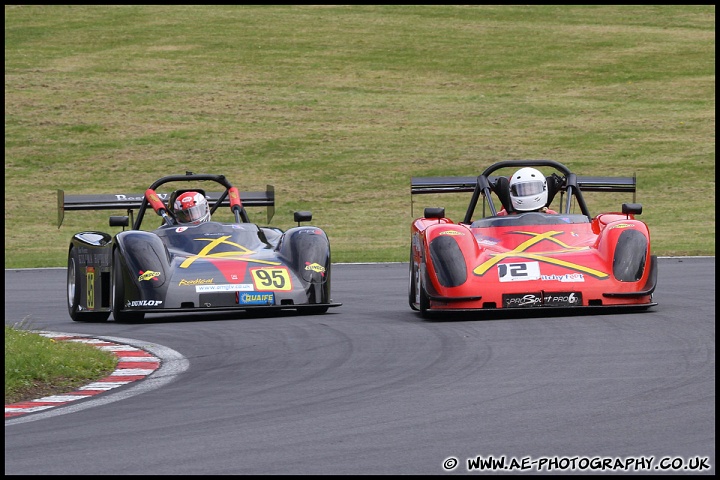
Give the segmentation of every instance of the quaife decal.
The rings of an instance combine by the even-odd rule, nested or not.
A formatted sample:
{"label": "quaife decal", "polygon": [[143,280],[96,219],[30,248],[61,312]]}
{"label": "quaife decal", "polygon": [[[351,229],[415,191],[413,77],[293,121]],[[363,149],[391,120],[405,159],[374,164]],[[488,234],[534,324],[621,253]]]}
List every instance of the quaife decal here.
{"label": "quaife decal", "polygon": [[248,292],[236,292],[236,303],[242,305],[274,305],[274,293]]}
{"label": "quaife decal", "polygon": [[140,274],[138,278],[138,281],[142,281],[153,280],[158,281],[158,278],[161,274],[161,272],[151,271],[152,270],[149,270],[145,271],[141,271],[139,272]]}
{"label": "quaife decal", "polygon": [[163,301],[159,300],[137,300],[133,301],[127,301],[126,306],[129,307],[157,307],[162,305]]}
{"label": "quaife decal", "polygon": [[613,225],[608,229],[621,228],[634,228],[635,225],[631,224],[621,223],[619,224]]}
{"label": "quaife decal", "polygon": [[292,290],[292,286],[289,273],[285,267],[259,267],[255,268],[251,268],[250,270],[256,290],[261,291],[288,291]]}
{"label": "quaife decal", "polygon": [[94,267],[86,267],[86,302],[86,306],[88,310],[94,310],[94,293],[95,285],[94,287],[95,275],[95,271]]}
{"label": "quaife decal", "polygon": [[462,236],[466,235],[464,233],[453,230],[445,230],[447,231],[443,231],[439,232],[439,235],[445,235],[458,236]]}
{"label": "quaife decal", "polygon": [[[550,256],[554,254],[572,252],[589,249],[589,247],[575,247],[568,245],[560,240],[552,237],[564,233],[561,231],[548,231],[543,233],[519,231],[514,231],[509,233],[531,236],[531,238],[519,245],[511,251],[495,254],[491,258],[475,268],[472,273],[481,277],[495,265],[508,258],[518,257],[564,267],[573,270],[585,273],[600,279],[605,279],[609,277],[609,274],[595,269]],[[560,245],[561,249],[545,252],[527,252],[527,249],[543,241],[548,241]]]}
{"label": "quaife decal", "polygon": [[537,280],[541,277],[540,273],[539,262],[524,262],[522,263],[515,263],[499,264],[498,266],[499,282],[505,282],[524,281]]}

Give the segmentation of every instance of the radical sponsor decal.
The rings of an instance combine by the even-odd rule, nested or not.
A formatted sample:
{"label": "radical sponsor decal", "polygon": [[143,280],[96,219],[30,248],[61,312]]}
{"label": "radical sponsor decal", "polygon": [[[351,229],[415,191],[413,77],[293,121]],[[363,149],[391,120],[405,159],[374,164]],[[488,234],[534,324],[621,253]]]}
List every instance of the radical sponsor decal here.
{"label": "radical sponsor decal", "polygon": [[274,293],[252,292],[236,292],[236,303],[242,305],[274,305]]}
{"label": "radical sponsor decal", "polygon": [[228,235],[224,235],[218,238],[194,238],[193,241],[204,242],[209,242],[195,255],[190,256],[180,264],[180,268],[188,268],[193,262],[199,258],[206,258],[212,260],[233,260],[251,262],[272,265],[280,265],[279,262],[268,261],[250,258],[247,257],[255,252],[243,246],[227,240],[232,237]]}
{"label": "radical sponsor decal", "polygon": [[88,310],[94,310],[94,293],[95,285],[94,287],[95,275],[95,271],[94,267],[86,267],[86,306]]}
{"label": "radical sponsor decal", "polygon": [[458,236],[462,236],[466,235],[464,233],[453,230],[445,230],[447,231],[443,231],[439,232],[439,235],[445,235]]}
{"label": "radical sponsor decal", "polygon": [[201,293],[215,292],[242,291],[252,291],[254,288],[252,284],[222,284],[218,285],[196,285],[195,288],[196,292]]}
{"label": "radical sponsor decal", "polygon": [[153,280],[158,281],[158,278],[161,274],[161,272],[151,271],[152,270],[149,270],[145,271],[141,271],[139,272],[140,274],[138,278],[138,281],[142,281]]}
{"label": "radical sponsor decal", "polygon": [[[548,231],[543,233],[519,231],[513,231],[508,233],[531,236],[531,238],[517,246],[515,249],[502,253],[492,254],[491,258],[475,268],[473,271],[474,275],[482,276],[494,266],[507,258],[518,257],[537,261],[563,267],[585,273],[600,279],[605,279],[609,277],[609,274],[595,269],[550,256],[554,254],[572,252],[590,249],[586,246],[582,247],[573,247],[553,237],[563,233],[562,231]],[[527,252],[527,249],[543,241],[548,241],[560,246],[561,248],[556,250],[545,252]]]}
{"label": "radical sponsor decal", "polygon": [[159,300],[137,300],[133,301],[127,301],[126,306],[129,307],[158,307],[162,305],[163,301]]}
{"label": "radical sponsor decal", "polygon": [[276,291],[288,291],[292,290],[292,286],[290,276],[286,267],[258,267],[256,268],[251,268],[250,270],[256,290],[261,291],[267,291],[271,290]]}
{"label": "radical sponsor decal", "polygon": [[537,280],[541,278],[539,264],[538,262],[523,262],[521,263],[515,263],[499,264],[498,267],[499,281],[503,282],[524,281]]}
{"label": "radical sponsor decal", "polygon": [[541,275],[541,280],[546,281],[573,282],[585,282],[584,275],[580,273],[568,273],[570,274],[558,275]]}
{"label": "radical sponsor decal", "polygon": [[205,279],[201,279],[199,278],[191,280],[181,279],[178,284],[180,286],[189,286],[202,285],[213,284],[214,282],[214,278]]}

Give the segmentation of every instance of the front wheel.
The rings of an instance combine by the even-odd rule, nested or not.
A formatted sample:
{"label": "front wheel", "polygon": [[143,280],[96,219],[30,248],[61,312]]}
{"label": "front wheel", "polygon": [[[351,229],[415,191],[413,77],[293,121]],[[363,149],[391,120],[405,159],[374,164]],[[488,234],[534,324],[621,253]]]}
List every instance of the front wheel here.
{"label": "front wheel", "polygon": [[124,302],[124,278],[120,258],[116,250],[113,255],[112,290],[112,313],[115,321],[128,323],[141,322],[144,318],[144,313],[140,312],[127,312],[122,309]]}
{"label": "front wheel", "polygon": [[[80,304],[81,300],[81,288],[82,284],[81,271],[79,267],[79,260],[77,252],[75,248],[72,247],[68,255],[67,280],[67,302],[69,314],[73,321],[84,322],[106,322],[110,314],[109,312],[100,312],[90,311],[83,309]],[[91,281],[93,282],[88,288],[88,292],[90,299],[94,298],[94,276]],[[87,308],[93,305],[86,305]]]}

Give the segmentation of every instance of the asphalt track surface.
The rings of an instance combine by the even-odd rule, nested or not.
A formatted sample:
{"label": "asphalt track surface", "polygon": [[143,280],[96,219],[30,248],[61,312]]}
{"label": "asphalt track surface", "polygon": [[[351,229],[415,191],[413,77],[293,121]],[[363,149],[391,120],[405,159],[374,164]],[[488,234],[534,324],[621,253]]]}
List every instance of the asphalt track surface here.
{"label": "asphalt track surface", "polygon": [[[264,318],[241,315],[150,316],[143,324],[85,324],[71,321],[65,307],[65,269],[5,270],[5,325],[21,322],[34,329],[99,337],[135,344],[163,358],[163,366],[145,380],[84,400],[5,422],[5,474],[62,475],[141,474],[153,475],[278,474],[355,474],[534,473],[571,474],[715,474],[715,258],[660,258],[656,306],[642,313],[520,317],[426,321],[409,309],[407,301],[408,264],[333,264],[332,299],[344,305],[319,316],[299,316],[293,313]],[[468,466],[479,457],[518,462],[513,468],[491,472]],[[673,463],[681,470],[661,469]]]}

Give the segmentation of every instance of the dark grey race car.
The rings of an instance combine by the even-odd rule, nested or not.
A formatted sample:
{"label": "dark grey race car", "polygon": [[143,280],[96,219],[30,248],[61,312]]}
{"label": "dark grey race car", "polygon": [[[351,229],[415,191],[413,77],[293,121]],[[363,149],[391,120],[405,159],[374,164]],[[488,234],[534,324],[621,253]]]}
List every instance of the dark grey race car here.
{"label": "dark grey race car", "polygon": [[[331,262],[329,239],[319,227],[299,225],[312,219],[311,212],[295,212],[294,218],[298,225],[285,231],[278,228],[261,226],[251,222],[244,207],[267,206],[268,224],[274,212],[274,190],[271,185],[263,192],[240,192],[222,175],[184,174],[163,177],[154,182],[143,195],[66,195],[58,189],[59,227],[67,210],[127,209],[128,216],[110,216],[110,227],[123,227],[122,231],[113,236],[105,232],[85,231],[74,234],[68,249],[67,294],[69,314],[74,321],[103,322],[112,314],[117,322],[139,322],[149,313],[186,313],[204,311],[263,310],[295,310],[301,314],[320,314],[340,305],[330,298]],[[219,207],[229,206],[235,221],[227,223],[211,221],[197,225],[179,225],[168,207],[179,193],[198,190],[207,197],[213,215]],[[149,207],[162,217],[160,227],[150,230],[142,224]],[[194,186],[177,190],[169,194],[155,193],[159,187],[172,181]],[[207,193],[196,185],[211,181],[224,187],[224,192]]]}

